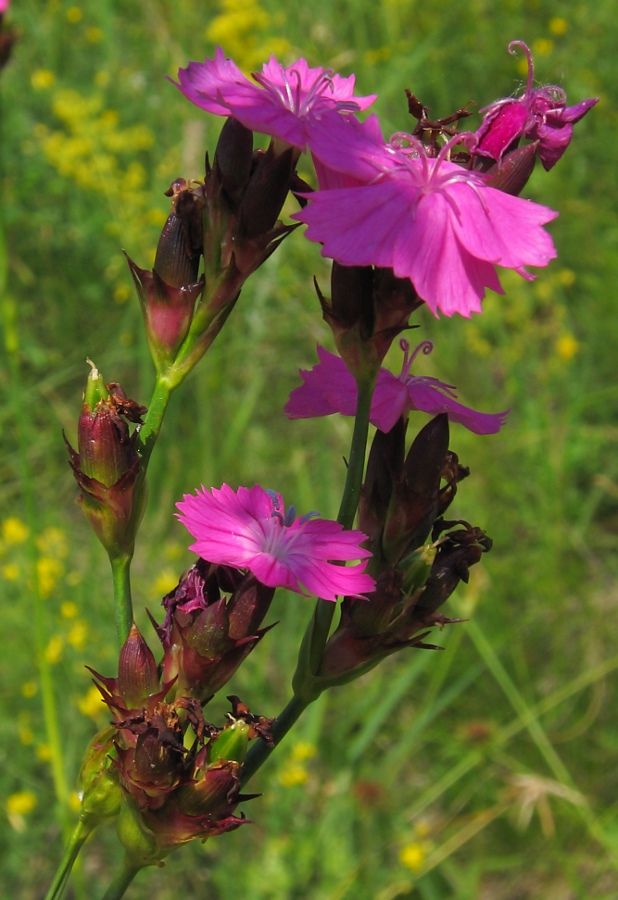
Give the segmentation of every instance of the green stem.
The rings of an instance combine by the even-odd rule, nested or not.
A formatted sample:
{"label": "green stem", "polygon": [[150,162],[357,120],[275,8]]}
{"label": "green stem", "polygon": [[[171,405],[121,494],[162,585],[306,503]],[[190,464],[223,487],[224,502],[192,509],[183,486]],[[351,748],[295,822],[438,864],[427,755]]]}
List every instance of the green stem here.
{"label": "green stem", "polygon": [[347,529],[351,529],[354,523],[362,486],[363,477],[369,427],[369,418],[372,398],[375,385],[375,376],[368,381],[357,381],[358,393],[357,408],[351,445],[345,485],[337,521]]}
{"label": "green stem", "polygon": [[[165,413],[174,385],[168,377],[158,375],[156,380],[150,405],[137,439],[137,449],[141,457],[141,470],[139,475],[142,490],[150,457],[160,431]],[[126,555],[110,558],[112,571],[115,607],[115,616],[117,633],[120,646],[124,644],[133,624],[133,615],[130,571],[132,555]]]}
{"label": "green stem", "polygon": [[64,855],[59,865],[52,883],[45,897],[45,900],[59,900],[63,892],[71,872],[73,866],[84,843],[91,832],[93,828],[85,826],[80,820],[76,826],[72,833],[67,845]]}
{"label": "green stem", "polygon": [[242,783],[243,787],[262,765],[296,722],[312,700],[302,700],[295,694],[273,724],[272,733],[274,746],[269,746],[262,740],[257,741],[249,749],[243,767]]}
{"label": "green stem", "polygon": [[121,648],[128,636],[133,624],[133,615],[130,574],[131,556],[125,555],[110,559],[112,571],[115,607],[115,616],[118,639]]}
{"label": "green stem", "polygon": [[[337,521],[347,529],[351,529],[354,523],[362,485],[369,427],[369,417],[375,381],[375,377],[365,382],[358,381],[358,400],[345,484]],[[309,661],[310,671],[313,675],[318,671],[323,651],[329,635],[336,607],[335,603],[318,599],[311,622],[303,640],[309,639]]]}
{"label": "green stem", "polygon": [[[325,644],[328,638],[336,605],[329,601],[318,600],[311,620],[302,641],[297,669],[293,679],[294,695],[280,715],[276,719],[272,730],[274,746],[270,747],[263,741],[256,742],[249,750],[243,768],[242,785],[246,783],[262,765],[305,710],[322,692],[316,688],[314,677],[319,668]],[[356,416],[350,451],[346,481],[337,522],[350,529],[354,522],[360,496],[363,477],[369,425],[369,416],[375,380],[374,378],[358,385],[358,396]]]}
{"label": "green stem", "polygon": [[123,866],[110,885],[102,900],[120,900],[124,895],[126,891],[142,867],[140,866],[133,866],[126,860]]}
{"label": "green stem", "polygon": [[137,449],[142,461],[142,477],[145,477],[149,459],[159,434],[165,413],[172,391],[177,385],[166,376],[158,375],[155,384],[151,401],[137,440]]}

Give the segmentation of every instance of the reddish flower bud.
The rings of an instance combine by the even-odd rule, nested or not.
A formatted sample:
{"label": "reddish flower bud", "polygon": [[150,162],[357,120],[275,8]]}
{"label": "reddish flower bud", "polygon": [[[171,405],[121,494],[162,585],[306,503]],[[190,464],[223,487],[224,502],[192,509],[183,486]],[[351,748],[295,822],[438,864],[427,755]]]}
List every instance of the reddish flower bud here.
{"label": "reddish flower bud", "polygon": [[[454,621],[435,612],[450,596],[461,580],[467,581],[469,570],[491,546],[491,541],[481,530],[461,521],[445,522],[441,517],[454,498],[458,484],[470,471],[459,464],[456,454],[448,450],[448,423],[445,415],[439,415],[420,431],[404,461],[404,423],[400,420],[388,434],[377,432],[373,442],[359,508],[359,523],[371,539],[369,547],[373,555],[369,565],[377,586],[364,603],[348,596],[342,603],[340,623],[327,642],[315,681],[317,689],[345,683],[370,670],[388,655],[407,647],[430,647],[424,641],[428,628]],[[444,530],[462,526],[444,535]]]}
{"label": "reddish flower bud", "polygon": [[204,560],[199,560],[181,580],[177,588],[164,598],[163,605],[167,611],[164,626],[155,626],[164,648],[163,677],[168,682],[174,681],[173,696],[192,696],[204,703],[224,685],[269,629],[260,627],[274,594],[274,589],[264,586],[250,574],[242,575],[234,569],[222,566],[213,566]]}
{"label": "reddish flower bud", "polygon": [[155,366],[160,371],[173,363],[177,352],[188,333],[192,321],[196,303],[204,287],[203,280],[175,287],[165,282],[159,275],[156,269],[151,272],[140,268],[128,257],[127,258],[142,308],[148,341]]}
{"label": "reddish flower bud", "polygon": [[80,503],[95,532],[111,558],[132,553],[136,531],[144,509],[144,482],[139,478],[140,460],[135,448],[136,432],[130,433],[128,423],[140,423],[146,408],[127,398],[118,384],[105,384],[94,365],[88,381],[78,427],[78,453],[73,449],[65,438],[74,475],[80,488]]}
{"label": "reddish flower bud", "polygon": [[331,283],[331,299],[326,297],[317,289],[324,319],[331,327],[337,348],[349,371],[357,378],[375,377],[394,339],[407,327],[410,315],[421,303],[410,280],[396,278],[391,270],[357,266],[344,266],[335,261],[332,266]]}
{"label": "reddish flower bud", "polygon": [[[234,829],[247,822],[244,816],[234,815],[238,803],[252,798],[240,794],[242,763],[248,742],[258,735],[272,744],[270,729],[273,721],[254,715],[236,698],[232,698],[233,710],[224,729],[220,730],[200,720],[199,703],[180,699],[171,704],[160,703],[152,716],[132,716],[130,722],[119,723],[119,742],[116,746],[117,757],[115,764],[123,791],[123,800],[118,823],[118,834],[130,860],[137,865],[159,865],[165,856],[177,846],[197,838],[202,840]],[[140,733],[135,747],[122,746],[127,727]],[[187,721],[193,728],[195,736],[187,734]],[[183,723],[183,710],[188,717]]]}
{"label": "reddish flower bud", "polygon": [[163,371],[172,364],[181,345],[189,331],[198,299],[204,288],[203,278],[198,280],[199,265],[203,244],[202,218],[205,202],[203,184],[178,178],[165,193],[172,197],[171,211],[159,238],[153,271],[141,269],[127,256],[143,313],[147,336],[153,360],[158,371]]}
{"label": "reddish flower bud", "polygon": [[538,147],[538,141],[515,149],[508,153],[498,162],[485,168],[488,185],[509,194],[516,196],[520,194],[532,174],[536,160],[536,155]]}

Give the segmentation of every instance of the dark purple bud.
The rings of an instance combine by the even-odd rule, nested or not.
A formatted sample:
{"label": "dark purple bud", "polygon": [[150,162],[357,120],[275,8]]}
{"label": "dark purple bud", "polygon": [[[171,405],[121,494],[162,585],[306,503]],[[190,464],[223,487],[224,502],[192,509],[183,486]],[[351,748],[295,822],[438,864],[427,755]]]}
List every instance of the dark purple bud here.
{"label": "dark purple bud", "polygon": [[294,148],[290,148],[277,156],[271,146],[263,153],[259,155],[257,163],[242,197],[239,209],[238,240],[241,243],[265,236],[275,227],[288,193],[295,162]]}
{"label": "dark purple bud", "polygon": [[417,435],[407,455],[402,472],[395,483],[383,536],[383,552],[389,561],[394,562],[421,545],[429,534],[440,507],[440,483],[448,452],[449,430],[447,414],[440,414],[428,423]]}
{"label": "dark purple bud", "polygon": [[488,186],[495,188],[511,195],[518,196],[525,186],[533,171],[536,160],[536,155],[539,145],[538,141],[515,149],[504,155],[500,161],[495,163],[485,170],[487,178],[486,182]]}
{"label": "dark purple bud", "polygon": [[212,171],[212,184],[218,184],[232,211],[237,211],[240,201],[249,181],[253,159],[253,133],[234,118],[228,118],[221,131],[214,156]]}

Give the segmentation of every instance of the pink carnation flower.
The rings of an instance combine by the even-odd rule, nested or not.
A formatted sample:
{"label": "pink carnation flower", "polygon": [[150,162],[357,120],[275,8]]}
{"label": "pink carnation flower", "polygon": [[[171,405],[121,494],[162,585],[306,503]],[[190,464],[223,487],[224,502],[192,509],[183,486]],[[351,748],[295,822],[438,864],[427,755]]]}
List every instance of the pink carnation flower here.
{"label": "pink carnation flower", "polygon": [[[405,354],[401,372],[397,377],[384,367],[380,370],[371,405],[370,422],[383,432],[388,433],[402,415],[412,410],[419,410],[433,416],[447,412],[450,421],[464,425],[469,430],[478,434],[492,434],[498,432],[504,423],[507,412],[488,414],[476,411],[457,402],[454,387],[432,377],[411,375],[411,367],[419,353],[428,354],[434,347],[430,341],[423,341],[410,355],[408,341],[401,339],[400,345]],[[335,413],[351,416],[356,414],[357,396],[357,384],[342,359],[318,345],[319,364],[309,371],[299,370],[303,384],[292,392],[284,410],[289,419],[324,416]]]}
{"label": "pink carnation flower", "polygon": [[281,496],[256,485],[251,488],[239,487],[237,492],[224,483],[220,490],[202,488],[194,495],[186,495],[177,505],[179,519],[196,540],[189,548],[212,563],[250,570],[261,583],[270,587],[282,587],[302,594],[309,593],[326,600],[335,601],[337,596],[361,597],[375,588],[375,580],[365,573],[366,561],[346,568],[335,563],[353,560],[366,560],[372,554],[360,544],[367,536],[359,531],[345,531],[338,522],[314,518],[312,513],[297,519],[293,506],[286,513]]}
{"label": "pink carnation flower", "polygon": [[598,98],[587,99],[571,107],[566,107],[566,96],[564,90],[554,85],[533,89],[533,64],[529,48],[521,41],[512,41],[508,48],[509,52],[514,53],[514,47],[522,47],[528,62],[528,73],[526,89],[520,98],[506,98],[496,101],[484,110],[484,120],[477,133],[478,143],[472,152],[499,161],[507,150],[522,137],[539,142],[538,153],[545,170],[551,169],[565,152],[572,138],[573,126],[598,102]]}
{"label": "pink carnation flower", "polygon": [[273,57],[262,68],[262,73],[253,73],[255,85],[244,75],[232,60],[225,57],[222,49],[218,46],[214,59],[206,59],[204,63],[190,62],[186,69],[179,69],[177,85],[189,100],[204,110],[218,115],[233,116],[249,129],[271,135],[303,151],[307,148],[307,124],[318,119],[327,111],[336,111],[347,113],[365,109],[375,100],[376,95],[361,97],[354,96],[355,76],[343,77],[333,73],[330,69],[312,68],[301,58],[286,68]]}
{"label": "pink carnation flower", "polygon": [[[502,192],[487,185],[482,177],[447,160],[451,144],[462,140],[462,135],[445,145],[436,159],[427,157],[421,143],[408,135],[398,135],[392,144],[378,142],[379,128],[371,115],[363,124],[331,115],[322,127],[311,128],[310,149],[321,165],[342,174],[348,186],[310,193],[308,207],[291,217],[308,225],[306,237],[323,244],[322,254],[346,265],[391,267],[397,277],[408,277],[433,313],[469,315],[480,310],[486,288],[503,293],[495,266],[510,268],[531,280],[525,265],[544,266],[556,255],[552,239],[542,226],[556,217],[557,213],[541,205]],[[359,179],[359,186],[350,185],[350,179]]]}

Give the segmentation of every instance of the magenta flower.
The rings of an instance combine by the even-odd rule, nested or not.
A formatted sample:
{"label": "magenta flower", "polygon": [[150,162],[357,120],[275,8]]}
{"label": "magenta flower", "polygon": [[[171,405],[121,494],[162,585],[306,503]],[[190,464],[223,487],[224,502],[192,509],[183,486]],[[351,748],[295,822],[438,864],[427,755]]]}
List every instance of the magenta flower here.
{"label": "magenta flower", "polygon": [[435,159],[427,157],[423,147],[413,136],[397,135],[391,144],[378,143],[376,124],[371,115],[363,125],[330,116],[327,128],[311,128],[310,149],[323,166],[364,182],[360,185],[311,192],[307,207],[291,217],[308,225],[306,237],[323,244],[322,254],[346,265],[390,267],[397,277],[410,278],[416,291],[437,317],[439,310],[449,316],[456,312],[468,318],[472,312],[479,312],[486,288],[503,293],[495,266],[510,268],[531,280],[524,266],[545,266],[556,254],[551,236],[541,227],[558,215],[548,208],[489,187],[481,175],[462,168],[446,159],[453,144],[462,141],[462,134],[445,145]]}
{"label": "magenta flower", "polygon": [[555,85],[533,89],[533,64],[529,48],[521,41],[512,41],[507,49],[513,54],[515,46],[523,48],[528,62],[528,73],[526,89],[523,95],[517,99],[505,98],[497,101],[486,108],[483,123],[477,132],[478,144],[472,151],[474,155],[486,156],[499,161],[507,150],[522,137],[539,142],[538,153],[545,170],[551,169],[561,157],[571,141],[574,125],[598,102],[598,98],[592,98],[567,108],[565,91]]}
{"label": "magenta flower", "polygon": [[190,62],[187,68],[178,70],[179,88],[191,102],[211,113],[234,117],[251,130],[270,135],[302,150],[306,149],[308,124],[319,119],[327,111],[350,113],[365,109],[375,100],[376,95],[361,97],[354,96],[355,76],[341,77],[328,69],[312,68],[301,58],[286,68],[273,57],[262,68],[262,73],[253,73],[255,85],[244,75],[232,60],[225,58],[222,48],[218,47],[214,59],[206,59],[204,63]]}
{"label": "magenta flower", "polygon": [[338,522],[314,518],[312,513],[296,519],[294,506],[285,511],[281,496],[256,485],[251,488],[240,487],[237,492],[224,483],[220,490],[200,488],[195,495],[187,495],[176,505],[180,512],[179,519],[197,540],[189,548],[212,563],[250,570],[261,583],[269,587],[282,587],[303,594],[313,594],[325,600],[335,601],[338,595],[361,598],[375,588],[375,580],[365,573],[366,561],[346,568],[335,563],[353,560],[366,560],[372,554],[360,545],[367,535],[359,531],[345,531]]}
{"label": "magenta flower", "polygon": [[[478,412],[457,402],[454,387],[432,377],[411,375],[411,367],[419,353],[428,354],[434,347],[430,341],[423,341],[410,355],[408,342],[402,338],[399,345],[405,353],[401,372],[397,377],[384,367],[380,370],[371,405],[370,422],[383,432],[388,433],[401,416],[412,410],[418,410],[433,416],[446,412],[450,420],[463,425],[476,434],[492,434],[498,432],[504,423],[507,412],[492,414]],[[299,370],[303,384],[292,392],[283,412],[290,418],[309,418],[338,413],[352,417],[356,413],[357,395],[356,382],[341,358],[318,346],[319,364],[309,371]]]}

